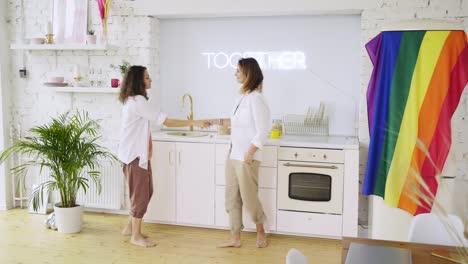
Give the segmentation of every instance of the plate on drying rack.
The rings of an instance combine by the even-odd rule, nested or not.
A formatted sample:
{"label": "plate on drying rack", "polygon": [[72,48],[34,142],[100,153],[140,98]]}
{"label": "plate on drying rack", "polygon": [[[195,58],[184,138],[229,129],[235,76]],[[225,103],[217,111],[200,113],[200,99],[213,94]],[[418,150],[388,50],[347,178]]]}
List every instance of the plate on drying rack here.
{"label": "plate on drying rack", "polygon": [[48,82],[44,83],[45,86],[54,87],[63,87],[68,86],[68,83],[57,83]]}

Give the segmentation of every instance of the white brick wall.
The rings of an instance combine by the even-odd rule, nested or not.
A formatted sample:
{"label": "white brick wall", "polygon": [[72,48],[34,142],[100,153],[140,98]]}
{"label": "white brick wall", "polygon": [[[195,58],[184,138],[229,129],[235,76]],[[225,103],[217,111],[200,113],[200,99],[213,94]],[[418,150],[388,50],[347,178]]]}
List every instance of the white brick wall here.
{"label": "white brick wall", "polygon": [[[117,75],[109,67],[110,63],[118,64],[123,58],[133,63],[147,65],[156,85],[158,80],[159,67],[158,63],[159,59],[158,43],[159,39],[159,19],[134,14],[135,1],[125,0],[112,2],[109,21],[109,43],[118,47],[114,51],[105,51],[75,52],[71,51],[57,52],[27,52],[15,51],[12,55],[11,79],[12,87],[13,117],[14,123],[20,124],[24,130],[48,120],[50,116],[73,107],[87,109],[93,117],[103,119],[103,132],[107,139],[106,143],[115,150],[119,119],[119,105],[114,95],[108,94],[96,95],[78,94],[74,95],[49,92],[39,88],[47,73],[55,68],[55,62],[71,77],[72,66],[79,63],[85,72],[88,64],[102,71],[102,79],[107,85],[110,77]],[[377,34],[384,23],[396,20],[418,18],[430,18],[462,21],[468,29],[468,0],[379,0],[377,4],[357,6],[377,6],[362,11],[362,51],[361,106],[359,124],[359,138],[361,142],[360,173],[364,173],[369,138],[368,133],[365,94],[372,67],[363,45]],[[457,148],[456,152],[458,175],[468,175],[468,95],[466,90],[454,119],[455,135],[453,141]],[[49,16],[51,0],[24,0],[25,28],[25,38],[41,36],[36,32],[42,32]],[[20,0],[8,0],[8,12],[11,20],[10,29],[12,42],[21,40],[21,15]],[[99,31],[101,27],[96,1],[89,0],[89,25]],[[30,75],[27,80],[19,79],[17,72],[25,60]],[[362,197],[360,217],[362,222],[366,221],[367,202]],[[152,100],[157,101],[157,85],[150,93]]]}
{"label": "white brick wall", "polygon": [[[72,81],[73,65],[79,65],[82,73],[86,76],[90,69],[94,69],[96,80],[102,81],[102,86],[110,86],[110,77],[120,77],[119,73],[109,67],[110,64],[119,64],[123,59],[135,64],[146,65],[154,76],[157,72],[158,42],[158,20],[147,16],[133,15],[133,9],[134,1],[113,1],[108,22],[108,43],[117,48],[106,51],[13,51],[12,56],[11,79],[13,90],[12,101],[14,105],[13,122],[20,125],[24,131],[35,125],[48,121],[50,117],[72,108],[88,110],[93,118],[101,119],[102,131],[106,145],[116,151],[120,117],[120,105],[115,94],[55,93],[41,86],[50,72],[58,72],[64,74],[67,81]],[[8,11],[11,21],[9,26],[12,42],[19,42],[24,38],[41,37],[50,14],[52,0],[24,0],[24,21],[25,29],[24,36],[21,35],[21,0],[9,0],[8,5]],[[98,34],[102,33],[101,22],[96,1],[90,0],[88,10],[88,27],[96,30]],[[19,79],[17,71],[23,64],[23,60],[30,76],[26,79]]]}
{"label": "white brick wall", "polygon": [[[8,134],[9,132],[9,128],[8,121],[10,117],[9,112],[10,107],[8,103],[9,95],[9,67],[10,63],[9,48],[9,38],[7,28],[7,20],[6,9],[7,3],[4,1],[0,1],[0,95],[0,108],[2,112],[0,116],[0,149],[3,149],[9,142]],[[0,165],[0,210],[6,210],[12,206],[10,185],[11,187],[11,179],[8,164],[4,163]]]}

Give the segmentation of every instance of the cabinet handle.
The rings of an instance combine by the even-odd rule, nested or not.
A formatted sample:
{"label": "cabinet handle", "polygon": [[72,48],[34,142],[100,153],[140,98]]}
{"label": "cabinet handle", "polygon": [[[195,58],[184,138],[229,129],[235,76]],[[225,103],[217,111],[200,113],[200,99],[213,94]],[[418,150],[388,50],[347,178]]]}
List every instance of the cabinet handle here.
{"label": "cabinet handle", "polygon": [[446,179],[454,179],[457,177],[455,176],[441,176],[441,178]]}
{"label": "cabinet handle", "polygon": [[172,153],[171,150],[168,154],[168,156],[169,164],[172,165],[172,160],[171,155],[172,157]]}
{"label": "cabinet handle", "polygon": [[181,152],[178,153],[179,165],[181,164]]}
{"label": "cabinet handle", "polygon": [[334,165],[329,166],[321,165],[310,165],[300,164],[288,163],[290,162],[286,163],[285,162],[284,166],[289,167],[298,167],[315,168],[333,169],[338,169],[338,167]]}

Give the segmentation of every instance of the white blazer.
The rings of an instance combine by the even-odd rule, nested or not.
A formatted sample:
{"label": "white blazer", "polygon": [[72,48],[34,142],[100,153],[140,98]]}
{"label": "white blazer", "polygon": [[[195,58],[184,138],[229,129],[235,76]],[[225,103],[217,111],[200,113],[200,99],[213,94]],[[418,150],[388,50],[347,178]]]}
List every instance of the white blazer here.
{"label": "white blazer", "polygon": [[237,101],[231,114],[231,141],[232,147],[230,157],[232,159],[244,161],[244,156],[251,144],[255,145],[258,149],[252,158],[262,162],[262,149],[268,137],[271,123],[270,118],[270,110],[266,101],[263,95],[257,91],[253,91],[242,95]]}
{"label": "white blazer", "polygon": [[154,111],[145,97],[141,95],[134,96],[130,96],[127,100],[122,109],[122,117],[120,135],[120,140],[118,152],[118,159],[127,165],[138,157],[140,158],[139,162],[139,166],[144,169],[148,169],[149,151],[150,129],[149,122],[152,120],[156,121],[158,125],[162,125],[168,116],[160,112]]}

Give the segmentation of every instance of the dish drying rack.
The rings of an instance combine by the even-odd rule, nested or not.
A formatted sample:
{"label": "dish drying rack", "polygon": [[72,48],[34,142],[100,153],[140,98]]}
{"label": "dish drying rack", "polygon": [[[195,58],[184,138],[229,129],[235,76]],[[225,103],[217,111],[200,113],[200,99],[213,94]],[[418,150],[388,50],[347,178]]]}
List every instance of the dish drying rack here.
{"label": "dish drying rack", "polygon": [[290,135],[318,136],[328,136],[329,132],[329,124],[327,116],[319,117],[313,117],[305,115],[297,115],[288,114],[283,117],[284,133]]}

